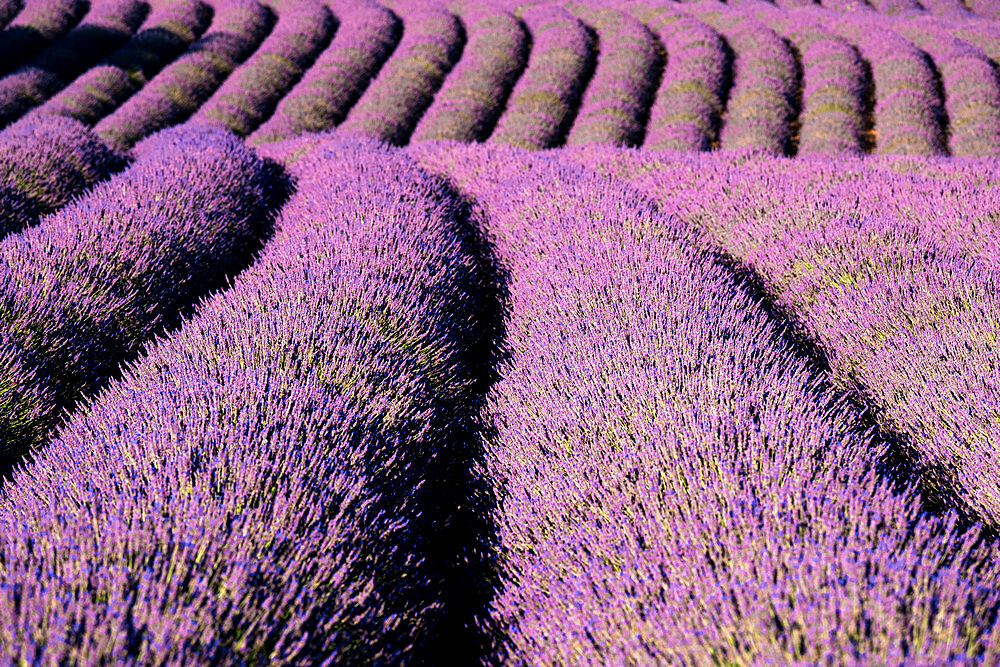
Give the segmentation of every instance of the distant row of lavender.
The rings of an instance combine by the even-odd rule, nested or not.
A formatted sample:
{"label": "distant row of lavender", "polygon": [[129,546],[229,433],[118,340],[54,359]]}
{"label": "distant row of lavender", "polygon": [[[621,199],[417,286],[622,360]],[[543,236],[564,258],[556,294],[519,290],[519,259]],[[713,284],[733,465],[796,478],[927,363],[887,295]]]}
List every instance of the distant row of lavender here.
{"label": "distant row of lavender", "polygon": [[695,3],[683,8],[720,32],[726,39],[733,52],[732,81],[720,136],[720,146],[724,149],[755,148],[774,155],[794,154],[793,140],[796,136],[800,74],[796,60],[787,43],[771,29],[743,13],[730,10],[721,5]]}
{"label": "distant row of lavender", "polygon": [[200,0],[161,0],[154,3],[149,15],[142,28],[128,43],[101,63],[87,71],[37,109],[37,113],[47,113],[67,116],[92,125],[113,111],[151,79],[165,66],[181,54],[208,26],[213,13],[211,7]]}
{"label": "distant row of lavender", "polygon": [[371,84],[348,114],[341,127],[349,131],[358,132],[398,146],[406,144],[424,111],[429,107],[448,73],[459,59],[465,42],[465,35],[461,23],[442,3],[435,0],[400,0],[385,3],[403,22],[403,34],[398,46]]}
{"label": "distant row of lavender", "polygon": [[641,22],[619,9],[607,8],[591,9],[581,3],[569,3],[569,9],[597,33],[598,55],[593,76],[585,89],[572,127],[566,139],[568,145],[603,144],[636,146],[642,143],[650,109],[663,66],[655,37]]}
{"label": "distant row of lavender", "polygon": [[[899,177],[878,163],[780,162],[754,160],[738,168],[727,168],[725,157],[691,156],[694,165],[666,165],[652,156],[609,155],[608,167],[630,174],[635,183],[671,210],[704,228],[707,246],[720,250],[762,277],[772,298],[827,355],[836,381],[870,405],[886,428],[904,438],[892,458],[905,465],[903,472],[934,504],[959,510],[968,520],[982,520],[994,530],[1000,525],[1000,478],[993,471],[996,437],[995,407],[1000,400],[993,376],[981,370],[1000,366],[993,344],[998,274],[990,268],[997,235],[990,211],[996,210],[998,176],[989,161],[969,162],[967,177],[958,174],[963,162],[916,163],[917,173],[938,168],[943,178]],[[735,203],[727,192],[741,193]]]}
{"label": "distant row of lavender", "polygon": [[212,22],[207,33],[199,39],[181,56],[174,61],[112,113],[96,124],[95,130],[107,143],[126,149],[153,132],[185,121],[205,102],[237,65],[250,55],[272,27],[272,18],[269,11],[256,0],[222,0],[216,4]]}
{"label": "distant row of lavender", "polygon": [[136,149],[138,160],[131,168],[94,187],[90,192],[26,230],[0,241],[0,390],[0,464],[6,469],[41,441],[64,411],[103,383],[155,333],[177,322],[181,313],[246,262],[266,230],[266,218],[279,193],[273,172],[230,134],[194,128],[157,135]]}
{"label": "distant row of lavender", "polygon": [[0,510],[0,557],[6,565],[0,576],[0,653],[31,662],[131,660],[143,663],[311,664],[420,663],[445,655],[463,664],[473,662],[469,641],[478,641],[468,606],[487,583],[476,569],[485,553],[470,506],[484,499],[463,497],[471,468],[470,423],[477,385],[467,345],[484,334],[477,323],[479,277],[459,209],[449,191],[405,156],[374,145],[329,143],[300,163],[299,191],[282,212],[274,237],[256,263],[169,338],[160,342],[64,426],[56,440],[8,486]]}
{"label": "distant row of lavender", "polygon": [[280,101],[273,115],[250,136],[250,143],[258,144],[282,140],[306,133],[329,130],[341,122],[398,43],[402,24],[392,12],[373,1],[335,0],[329,3],[339,24],[333,41],[319,56],[303,77]]}
{"label": "distant row of lavender", "polygon": [[277,22],[273,30],[247,61],[235,69],[218,90],[193,114],[193,119],[218,122],[241,136],[247,136],[271,115],[279,101],[301,77],[303,73],[329,43],[335,26],[335,21],[328,8],[318,0],[267,0],[266,4],[277,16]]}
{"label": "distant row of lavender", "polygon": [[980,50],[961,40],[957,39],[931,21],[897,23],[895,30],[931,56],[940,74],[948,122],[950,154],[957,156],[1000,156],[1000,83],[995,64]]}
{"label": "distant row of lavender", "polygon": [[0,76],[7,73],[36,54],[48,45],[60,38],[74,26],[86,12],[89,6],[88,0],[40,0],[25,3],[24,7],[7,27],[0,34]]}
{"label": "distant row of lavender", "polygon": [[23,119],[0,132],[0,234],[0,238],[34,223],[42,216],[68,203],[71,198],[125,166],[125,157],[107,146],[81,124],[73,120],[54,116]]}
{"label": "distant row of lavender", "polygon": [[945,154],[947,150],[943,102],[939,93],[937,77],[932,63],[927,56],[910,42],[884,26],[876,14],[857,13],[844,16],[816,11],[815,15],[824,25],[847,39],[858,48],[861,54],[871,67],[875,98],[874,109],[875,152],[882,154],[905,154],[928,155]]}
{"label": "distant row of lavender", "polygon": [[[607,664],[817,662],[995,659],[1000,588],[995,547],[977,547],[977,532],[960,534],[951,519],[922,517],[911,491],[898,496],[871,470],[884,455],[885,443],[867,438],[858,409],[850,408],[782,338],[781,327],[729,273],[685,241],[699,234],[621,182],[511,149],[459,146],[417,152],[423,165],[451,176],[461,192],[475,201],[483,225],[510,277],[505,356],[486,405],[497,434],[486,434],[487,470],[502,502],[497,515],[505,576],[494,609],[507,634],[510,664]],[[591,149],[575,154],[584,165],[602,161],[601,152]]]}
{"label": "distant row of lavender", "polygon": [[138,0],[94,0],[88,13],[81,22],[62,39],[8,75],[0,79],[0,127],[6,126],[59,91],[77,76],[128,40],[146,17],[148,6]]}
{"label": "distant row of lavender", "polygon": [[737,8],[754,11],[754,16],[786,38],[793,44],[802,67],[802,94],[797,154],[858,154],[873,149],[871,110],[869,106],[871,85],[866,68],[856,48],[842,38],[823,27],[814,17],[797,12],[780,12],[769,4],[749,0],[734,4]]}
{"label": "distant row of lavender", "polygon": [[414,130],[412,141],[451,140],[466,142],[483,141],[490,135],[504,110],[513,85],[525,67],[529,49],[530,38],[518,19],[508,12],[491,5],[473,0],[464,0],[452,4],[465,27],[466,41],[461,58],[453,71],[449,73],[431,105]]}
{"label": "distant row of lavender", "polygon": [[719,34],[701,21],[681,13],[674,3],[657,3],[650,2],[633,5],[630,10],[657,35],[666,52],[666,65],[650,112],[643,147],[651,149],[689,150],[704,151],[718,146],[718,135],[731,81],[731,59],[727,44]]}
{"label": "distant row of lavender", "polygon": [[594,37],[584,24],[556,4],[547,3],[532,6],[524,10],[522,18],[531,36],[532,42],[527,65],[512,91],[505,110],[488,141],[536,149],[553,147],[562,144],[570,128],[580,99],[593,71],[596,45]]}

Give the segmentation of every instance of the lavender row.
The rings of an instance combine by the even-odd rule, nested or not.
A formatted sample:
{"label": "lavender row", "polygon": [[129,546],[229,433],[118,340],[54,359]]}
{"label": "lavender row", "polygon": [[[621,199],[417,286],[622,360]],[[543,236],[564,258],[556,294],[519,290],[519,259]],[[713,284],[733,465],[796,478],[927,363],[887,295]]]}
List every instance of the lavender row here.
{"label": "lavender row", "polygon": [[133,167],[94,187],[88,194],[40,221],[39,225],[0,241],[0,347],[5,381],[0,387],[0,464],[7,467],[40,443],[65,410],[99,386],[152,335],[175,323],[197,298],[222,285],[228,275],[239,268],[265,232],[266,214],[277,196],[275,174],[229,134],[197,128],[158,135],[137,149],[139,158]]}
{"label": "lavender row", "polygon": [[[500,260],[510,273],[505,357],[486,404],[497,434],[487,440],[487,470],[503,502],[497,515],[505,578],[493,609],[507,631],[511,664],[621,664],[897,661],[909,659],[992,658],[1000,592],[995,547],[977,545],[977,534],[955,531],[953,516],[942,520],[921,516],[911,490],[897,494],[871,471],[886,446],[867,437],[860,416],[785,342],[780,327],[730,273],[688,243],[698,233],[620,181],[514,150],[448,147],[424,155],[421,162],[452,177],[463,194],[474,200]],[[583,164],[604,159],[590,148],[577,156]]]}
{"label": "lavender row", "polygon": [[864,64],[856,48],[842,38],[829,31],[813,18],[797,12],[783,12],[775,10],[769,5],[752,0],[744,4],[735,4],[740,8],[753,9],[754,16],[786,38],[793,44],[802,68],[802,95],[797,154],[855,154],[868,151],[874,147],[872,134],[873,124],[869,104],[872,93],[870,80]]}
{"label": "lavender row", "polygon": [[[482,548],[464,534],[480,520],[457,506],[471,477],[469,435],[475,388],[467,343],[478,338],[479,280],[464,224],[450,192],[405,156],[375,145],[327,142],[300,164],[299,190],[282,212],[274,237],[257,262],[172,336],[160,342],[64,427],[48,449],[18,472],[0,504],[0,557],[11,564],[0,575],[0,643],[13,658],[57,662],[73,656],[87,662],[127,659],[145,663],[211,662],[301,664],[421,662],[445,654],[465,664],[474,628],[462,629],[448,614],[462,614],[483,584],[472,570]],[[80,616],[90,620],[81,632],[75,622]]]}
{"label": "lavender row", "polygon": [[95,0],[83,21],[58,42],[13,72],[0,80],[0,127],[6,126],[62,89],[75,77],[128,40],[146,17],[148,6],[138,0]]}
{"label": "lavender row", "polygon": [[212,8],[200,0],[164,0],[154,4],[141,30],[122,47],[100,64],[87,71],[37,109],[38,113],[48,113],[71,117],[91,125],[109,114],[149,81],[157,72],[183,52],[207,27],[212,16]]}
{"label": "lavender row", "polygon": [[89,7],[87,0],[38,0],[26,3],[24,7],[0,35],[0,75],[5,74],[20,64],[28,60],[48,45],[56,41],[70,30],[86,12]]}
{"label": "lavender row", "polygon": [[279,17],[271,33],[249,59],[234,71],[217,91],[198,110],[192,118],[221,123],[240,136],[246,136],[258,127],[274,110],[278,102],[302,76],[303,72],[314,62],[318,54],[329,44],[334,28],[334,20],[328,8],[318,0],[269,0],[268,5]]}
{"label": "lavender row", "polygon": [[649,112],[663,65],[655,37],[642,23],[622,10],[613,8],[590,9],[584,4],[571,3],[569,9],[596,32],[599,46],[597,60],[593,76],[584,93],[573,125],[566,139],[567,144],[576,145],[593,143],[636,146],[642,143]]}
{"label": "lavender row", "polygon": [[272,27],[272,18],[269,11],[256,0],[222,0],[216,5],[214,16],[208,32],[191,45],[187,51],[165,68],[140,90],[112,113],[96,124],[95,130],[107,143],[127,149],[142,138],[158,130],[186,121],[237,66],[251,54]]}
{"label": "lavender row", "polygon": [[[983,520],[994,531],[1000,524],[1000,481],[989,462],[997,460],[994,409],[1000,401],[992,375],[982,370],[1000,365],[991,342],[999,333],[992,317],[998,278],[992,267],[996,236],[988,211],[995,210],[999,176],[989,161],[967,162],[973,178],[956,182],[952,172],[964,163],[916,161],[913,167],[920,173],[937,168],[944,177],[893,177],[893,170],[847,160],[842,163],[750,161],[738,169],[726,167],[722,159],[678,168],[638,156],[616,156],[608,166],[630,172],[637,186],[705,229],[706,242],[760,274],[772,298],[827,355],[835,381],[872,407],[885,427],[903,438],[893,456],[934,505],[956,508],[969,521]],[[741,192],[735,202],[726,192]]]}
{"label": "lavender row", "polygon": [[531,35],[532,43],[527,66],[512,91],[505,110],[488,141],[537,149],[552,147],[562,143],[573,122],[575,111],[592,72],[595,46],[594,38],[584,25],[565,10],[554,4],[541,4],[527,8],[521,17]]}
{"label": "lavender row", "polygon": [[453,5],[465,27],[466,42],[461,59],[445,80],[434,101],[414,130],[412,141],[449,140],[468,142],[485,140],[493,130],[504,108],[515,82],[525,66],[529,49],[529,39],[520,21],[507,11],[473,0],[464,0]]}
{"label": "lavender row", "polygon": [[634,5],[630,10],[657,35],[666,52],[666,65],[651,109],[643,147],[656,150],[708,150],[718,145],[718,135],[731,77],[731,64],[727,45],[720,35],[706,24],[679,11],[673,4],[647,4]]}
{"label": "lavender row", "polygon": [[796,135],[800,73],[793,53],[786,42],[771,29],[742,13],[721,6],[693,4],[685,9],[720,32],[724,36],[734,55],[732,66],[732,87],[730,91],[720,135],[720,146],[724,149],[755,148],[774,155],[792,154],[796,150],[793,141]]}
{"label": "lavender row", "polygon": [[34,223],[42,216],[60,208],[86,189],[124,167],[125,157],[107,146],[83,125],[70,119],[51,116],[23,119],[0,132],[0,238]]}
{"label": "lavender row", "polygon": [[342,121],[398,43],[402,25],[394,14],[382,6],[370,0],[355,3],[348,0],[337,0],[330,5],[340,26],[332,42],[298,83],[281,100],[271,118],[260,126],[250,137],[250,142],[257,144],[282,140],[305,133],[318,132],[331,129]]}
{"label": "lavender row", "polygon": [[941,77],[945,109],[948,120],[950,154],[957,156],[1000,156],[1000,83],[995,64],[980,50],[961,40],[957,39],[931,21],[895,23],[896,31],[913,42],[932,57]]}
{"label": "lavender row", "polygon": [[944,123],[944,111],[933,64],[925,53],[884,26],[877,15],[858,12],[849,16],[841,16],[818,10],[811,10],[813,16],[823,21],[824,25],[853,43],[871,67],[875,95],[874,112],[875,151],[880,154],[907,154],[926,155],[945,154],[947,150]]}
{"label": "lavender row", "polygon": [[964,0],[920,0],[920,4],[923,9],[938,16],[946,18],[962,20],[968,19],[973,17],[973,15],[966,6]]}
{"label": "lavender row", "polygon": [[400,1],[386,3],[403,21],[403,35],[398,46],[377,76],[349,113],[342,125],[345,129],[362,133],[396,145],[406,144],[420,119],[433,100],[435,92],[440,88],[447,74],[459,59],[464,45],[464,31],[458,19],[441,3],[434,0],[421,0],[417,2]]}

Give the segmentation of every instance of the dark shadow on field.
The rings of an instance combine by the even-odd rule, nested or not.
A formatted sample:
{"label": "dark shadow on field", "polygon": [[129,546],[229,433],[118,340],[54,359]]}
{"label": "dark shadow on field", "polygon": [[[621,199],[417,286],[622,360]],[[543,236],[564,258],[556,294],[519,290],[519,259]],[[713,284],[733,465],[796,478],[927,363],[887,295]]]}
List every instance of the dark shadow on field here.
{"label": "dark shadow on field", "polygon": [[[485,472],[485,451],[494,431],[484,410],[488,392],[498,378],[497,367],[503,356],[504,322],[508,277],[496,260],[490,244],[474,220],[470,204],[451,193],[459,208],[450,232],[460,242],[463,256],[472,260],[461,278],[461,298],[449,301],[449,317],[458,325],[452,328],[454,349],[459,350],[460,368],[454,369],[466,384],[458,399],[433,398],[431,429],[413,444],[417,452],[409,452],[413,472],[402,480],[385,477],[374,484],[382,510],[397,515],[408,502],[406,530],[383,545],[376,557],[376,587],[387,604],[386,614],[425,611],[417,626],[405,619],[400,627],[382,636],[384,655],[398,656],[407,665],[474,665],[489,662],[498,650],[498,630],[489,612],[499,584],[498,541],[495,519],[498,503],[497,492]],[[405,581],[394,575],[399,572],[409,572]],[[424,561],[415,567],[413,557]]]}

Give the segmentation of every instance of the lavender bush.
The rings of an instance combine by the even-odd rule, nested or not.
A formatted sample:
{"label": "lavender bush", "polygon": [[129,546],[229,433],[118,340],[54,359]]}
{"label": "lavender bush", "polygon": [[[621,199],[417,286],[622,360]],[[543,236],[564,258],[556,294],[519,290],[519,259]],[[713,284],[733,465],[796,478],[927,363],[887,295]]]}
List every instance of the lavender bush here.
{"label": "lavender bush", "polygon": [[933,64],[925,53],[884,26],[877,15],[860,13],[849,17],[817,12],[816,17],[823,17],[825,25],[856,45],[863,58],[870,64],[874,88],[874,136],[875,151],[880,154],[902,154],[933,155],[946,153],[947,147],[944,129],[944,111]]}
{"label": "lavender bush", "polygon": [[0,386],[0,462],[6,468],[39,443],[62,413],[112,375],[121,361],[135,354],[150,336],[174,324],[194,300],[224,283],[227,276],[241,267],[265,233],[268,211],[278,196],[276,174],[228,133],[198,127],[160,133],[137,149],[137,162],[126,171],[94,187],[89,193],[30,228],[0,241],[0,344],[4,382]]}
{"label": "lavender bush", "polygon": [[141,30],[122,47],[100,64],[88,70],[69,85],[38,108],[38,112],[67,116],[92,125],[110,113],[150,80],[160,69],[182,53],[207,27],[212,15],[212,9],[200,0],[164,0],[153,5]]}
{"label": "lavender bush", "polygon": [[449,71],[458,60],[464,44],[464,32],[458,20],[442,3],[431,0],[415,2],[400,1],[386,4],[402,19],[403,33],[400,43],[377,76],[349,113],[342,125],[344,129],[363,134],[397,145],[405,144]]}
{"label": "lavender bush", "polygon": [[73,120],[54,116],[41,116],[19,121],[0,132],[0,238],[36,222],[42,216],[59,208],[89,187],[125,167],[125,157],[107,146],[83,125]]}
{"label": "lavender bush", "polygon": [[1000,156],[1000,83],[995,64],[981,51],[928,21],[898,23],[897,31],[931,56],[940,73],[948,124],[950,154],[958,156]]}
{"label": "lavender bush", "polygon": [[[125,657],[140,662],[337,663],[422,661],[444,653],[464,663],[478,638],[476,627],[459,625],[486,580],[479,581],[479,519],[467,509],[478,484],[469,464],[476,448],[467,440],[479,388],[475,342],[481,335],[481,280],[469,235],[450,191],[404,156],[373,144],[327,143],[299,164],[298,192],[281,213],[274,237],[258,260],[228,291],[208,301],[180,331],[156,345],[61,430],[58,438],[29,465],[20,469],[0,505],[0,554],[17,565],[0,573],[0,645],[14,659],[57,661],[73,655],[90,662]],[[47,539],[55,525],[64,525],[58,544]],[[37,569],[69,575],[38,580]],[[131,479],[129,494],[119,493],[119,479]],[[74,619],[82,616],[93,620],[81,630]],[[70,478],[73,489],[51,493]]]}
{"label": "lavender bush", "polygon": [[692,4],[691,11],[696,17],[712,26],[723,35],[734,53],[732,83],[720,137],[720,144],[723,149],[758,149],[774,155],[792,154],[796,151],[792,141],[796,134],[800,72],[793,53],[786,42],[772,30],[759,22],[740,13],[710,5]]}
{"label": "lavender bush", "polygon": [[[507,356],[486,402],[497,432],[487,443],[487,469],[502,498],[498,519],[505,577],[494,610],[508,632],[510,664],[823,662],[992,659],[998,603],[997,550],[956,529],[953,515],[940,520],[922,515],[910,489],[900,494],[871,471],[886,445],[867,436],[858,410],[847,405],[782,337],[781,327],[729,273],[687,242],[698,234],[617,180],[508,149],[448,148],[424,155],[421,162],[448,175],[476,204],[501,262],[510,272],[510,303],[506,331]],[[579,160],[590,164],[601,155],[588,150]]]}
{"label": "lavender bush", "polygon": [[454,5],[466,30],[466,43],[460,60],[444,81],[433,102],[414,130],[412,141],[451,140],[467,142],[482,141],[492,132],[515,82],[526,64],[529,40],[521,22],[508,12],[490,5],[472,0],[464,0]]}
{"label": "lavender bush", "polygon": [[247,136],[270,115],[281,98],[300,78],[322,49],[328,45],[335,23],[329,9],[318,0],[269,0],[268,5],[279,17],[274,29],[249,60],[236,69],[216,92],[198,110],[193,117],[200,120],[219,122],[240,136]]}
{"label": "lavender bush", "polygon": [[731,60],[727,45],[720,35],[706,24],[681,12],[672,4],[638,4],[630,10],[656,34],[667,53],[665,69],[651,109],[643,147],[651,149],[692,150],[707,150],[718,146],[718,134],[731,80]]}
{"label": "lavender bush", "polygon": [[333,41],[303,77],[279,103],[273,116],[249,137],[249,142],[256,144],[278,141],[305,133],[329,130],[342,121],[399,41],[401,25],[397,17],[387,9],[372,1],[335,0],[331,5],[339,26]]}
{"label": "lavender bush", "polygon": [[105,141],[126,150],[142,138],[156,131],[186,121],[237,66],[251,54],[273,25],[268,10],[256,0],[223,0],[215,8],[215,15],[207,33],[194,43],[182,56],[175,60],[140,90],[112,113],[96,124],[95,130]]}
{"label": "lavender bush", "polygon": [[0,4],[0,28],[6,27],[23,9],[25,4],[23,0],[3,0]]}
{"label": "lavender bush", "polygon": [[555,4],[541,4],[527,8],[521,16],[531,36],[532,43],[527,66],[512,92],[506,108],[489,140],[491,142],[540,149],[560,145],[572,125],[575,109],[592,73],[594,62],[595,39],[580,21]]}
{"label": "lavender bush", "polygon": [[573,125],[565,142],[570,145],[603,144],[635,146],[641,144],[655,91],[662,69],[662,64],[655,37],[642,23],[622,10],[609,8],[589,9],[580,4],[571,4],[570,9],[596,31],[599,48],[594,74],[584,93]]}
{"label": "lavender bush", "polygon": [[802,70],[801,111],[798,124],[797,154],[856,154],[873,149],[872,129],[873,125],[870,108],[871,82],[864,64],[856,48],[824,27],[812,17],[796,12],[779,12],[769,5],[752,0],[735,6],[753,10],[755,17],[779,33],[793,45]]}

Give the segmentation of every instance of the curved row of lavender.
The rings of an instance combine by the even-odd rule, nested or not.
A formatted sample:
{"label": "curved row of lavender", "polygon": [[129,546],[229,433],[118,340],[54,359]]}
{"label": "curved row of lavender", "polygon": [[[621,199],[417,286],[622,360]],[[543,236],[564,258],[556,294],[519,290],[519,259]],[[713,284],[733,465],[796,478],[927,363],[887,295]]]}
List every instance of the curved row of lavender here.
{"label": "curved row of lavender", "polygon": [[707,150],[718,146],[718,135],[731,81],[731,58],[728,45],[717,32],[704,23],[683,13],[672,3],[650,1],[631,6],[630,10],[654,32],[667,52],[666,63],[650,112],[643,147],[654,150]]}
{"label": "curved row of lavender", "polygon": [[1000,156],[1000,81],[995,64],[983,52],[964,41],[955,38],[933,21],[921,21],[897,22],[895,30],[931,56],[940,74],[943,92],[944,107],[948,120],[948,142],[950,154],[957,156]]}
{"label": "curved row of lavender", "polygon": [[154,2],[149,15],[141,30],[122,47],[102,62],[79,76],[70,84],[38,108],[36,112],[68,116],[92,126],[113,111],[151,79],[164,67],[186,50],[191,43],[207,29],[213,13],[212,8],[200,0],[159,0]]}
{"label": "curved row of lavender", "polygon": [[875,99],[874,110],[875,152],[881,154],[941,155],[947,152],[943,102],[938,90],[938,82],[933,64],[926,54],[885,26],[876,14],[853,13],[849,15],[839,15],[816,10],[812,13],[827,27],[847,39],[856,46],[871,68]]}
{"label": "curved row of lavender", "polygon": [[234,69],[254,51],[272,27],[272,17],[268,9],[255,0],[220,0],[215,6],[215,12],[207,33],[193,43],[187,51],[165,68],[113,112],[95,125],[95,132],[110,144],[126,150],[144,137],[164,128],[184,122],[204,103]]}
{"label": "curved row of lavender", "polygon": [[374,144],[331,141],[299,163],[299,189],[278,219],[275,235],[260,257],[227,291],[207,301],[179,331],[161,341],[65,425],[50,446],[17,473],[0,503],[0,622],[0,646],[14,659],[45,662],[127,660],[141,663],[312,664],[420,663],[447,655],[458,664],[470,664],[479,638],[469,608],[486,582],[477,568],[486,555],[478,519],[460,503],[484,503],[474,492],[472,424],[479,382],[471,346],[485,333],[477,321],[482,287],[465,222],[449,190],[402,154]]}
{"label": "curved row of lavender", "polygon": [[88,0],[26,0],[25,6],[0,34],[0,75],[6,74],[20,64],[28,60],[48,45],[56,41],[71,29],[89,9]]}
{"label": "curved row of lavender", "polygon": [[33,224],[42,216],[61,207],[88,188],[126,166],[125,156],[110,148],[79,122],[56,116],[41,116],[22,119],[0,132],[0,234],[0,238]]}
{"label": "curved row of lavender", "polygon": [[128,40],[148,15],[148,4],[139,0],[93,0],[89,11],[82,21],[62,39],[8,75],[0,79],[0,127],[6,126],[34,107],[39,105],[63,88],[76,77]]}
{"label": "curved row of lavender", "polygon": [[154,136],[136,148],[137,161],[129,169],[97,185],[85,195],[26,230],[0,241],[0,438],[0,465],[4,471],[42,441],[64,411],[102,384],[153,335],[174,324],[196,299],[223,285],[227,277],[243,266],[266,232],[269,212],[281,194],[277,174],[229,133],[198,127],[173,130]]}
{"label": "curved row of lavender", "polygon": [[511,90],[526,64],[530,40],[521,22],[510,13],[489,4],[472,0],[462,0],[451,4],[465,27],[466,41],[461,58],[445,79],[433,102],[415,128],[411,141],[448,140],[467,142],[479,142],[485,140],[493,130],[506,105]]}
{"label": "curved row of lavender", "polygon": [[873,147],[871,132],[873,128],[872,110],[870,106],[871,84],[866,68],[856,48],[824,27],[812,17],[796,12],[782,12],[765,3],[750,0],[734,6],[753,10],[755,17],[788,39],[794,47],[802,70],[801,108],[798,125],[798,155],[819,154],[830,155],[868,153]]}
{"label": "curved row of lavender", "polygon": [[732,81],[720,135],[720,147],[724,149],[754,148],[775,155],[795,154],[796,146],[792,144],[797,134],[800,72],[793,53],[786,42],[771,29],[742,12],[734,11],[715,3],[693,3],[683,8],[710,25],[724,36],[733,52]]}
{"label": "curved row of lavender", "polygon": [[273,30],[248,60],[234,70],[221,86],[193,115],[192,119],[220,123],[242,137],[247,136],[271,115],[280,99],[287,93],[330,41],[335,25],[331,11],[319,0],[267,0],[267,5],[278,17]]}
{"label": "curved row of lavender", "polygon": [[450,12],[444,4],[435,0],[400,0],[385,3],[402,21],[402,37],[398,46],[358,101],[349,111],[346,118],[340,126],[349,131],[361,133],[395,145],[406,144],[423,113],[431,104],[446,75],[459,60],[465,41],[464,29],[455,15]]}
{"label": "curved row of lavender", "polygon": [[[512,149],[455,146],[417,153],[422,164],[451,177],[461,192],[474,200],[501,263],[510,272],[504,360],[486,406],[497,432],[486,439],[488,472],[502,500],[498,517],[505,578],[493,610],[508,633],[510,664],[604,664],[901,661],[917,659],[997,659],[996,620],[1000,605],[998,549],[954,528],[955,519],[923,516],[911,490],[898,495],[872,469],[884,455],[885,443],[868,437],[861,418],[783,338],[780,325],[732,275],[690,244],[697,232],[622,182]],[[581,163],[602,159],[598,148],[577,154]]]}
{"label": "curved row of lavender", "polygon": [[[995,379],[986,369],[1000,367],[995,347],[998,276],[992,269],[999,176],[991,160],[916,162],[917,173],[938,168],[942,177],[901,176],[880,163],[752,160],[739,167],[727,165],[727,156],[692,156],[686,164],[666,164],[650,154],[610,154],[605,165],[630,179],[666,207],[703,228],[707,247],[718,250],[759,276],[773,302],[825,354],[835,381],[871,408],[883,427],[901,439],[891,456],[932,505],[957,510],[967,521],[982,521],[994,532],[1000,525],[1000,478],[993,470],[996,457],[996,406],[1000,401]],[[589,154],[586,164],[599,165],[599,160]]]}
{"label": "curved row of lavender", "polygon": [[583,23],[554,3],[532,5],[524,10],[521,18],[525,24],[532,40],[526,68],[513,88],[505,110],[488,141],[538,149],[561,145],[572,124],[577,106],[592,73],[594,64],[595,39]]}
{"label": "curved row of lavender", "polygon": [[650,110],[663,65],[655,37],[642,23],[621,9],[607,8],[590,9],[586,5],[574,2],[567,7],[597,33],[598,53],[593,76],[584,92],[572,126],[566,138],[567,145],[602,144],[637,146],[642,143]]}
{"label": "curved row of lavender", "polygon": [[401,32],[401,23],[392,12],[372,0],[333,0],[330,4],[339,27],[333,40],[303,77],[280,101],[273,115],[249,137],[249,143],[258,144],[288,139],[301,134],[328,130],[341,123],[397,45]]}

